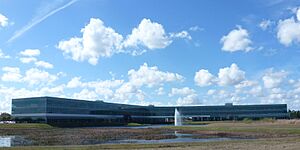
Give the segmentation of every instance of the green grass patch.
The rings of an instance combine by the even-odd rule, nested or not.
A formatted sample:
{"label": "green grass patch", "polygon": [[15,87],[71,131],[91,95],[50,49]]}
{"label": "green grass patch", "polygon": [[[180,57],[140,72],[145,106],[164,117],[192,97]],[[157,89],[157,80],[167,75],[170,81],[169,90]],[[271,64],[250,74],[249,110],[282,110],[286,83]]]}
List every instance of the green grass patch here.
{"label": "green grass patch", "polygon": [[127,126],[144,126],[144,124],[134,123],[128,123]]}
{"label": "green grass patch", "polygon": [[265,122],[269,122],[273,123],[277,121],[276,120],[272,118],[263,118],[258,121]]}
{"label": "green grass patch", "polygon": [[0,124],[0,129],[7,129],[5,128],[10,129],[8,128],[12,129],[10,128],[17,129],[30,129],[35,128],[42,129],[55,128],[47,124],[35,123],[17,123],[15,124]]}
{"label": "green grass patch", "polygon": [[248,118],[244,118],[242,122],[248,124],[252,123],[254,121],[252,119]]}
{"label": "green grass patch", "polygon": [[205,125],[210,124],[213,122],[203,121],[186,121],[182,123],[185,125]]}
{"label": "green grass patch", "polygon": [[211,131],[230,132],[242,132],[262,133],[285,134],[300,134],[300,128],[290,127],[285,127],[267,126],[221,126],[223,125],[217,126],[212,126],[208,125],[208,126],[195,127],[183,126],[173,126],[163,127],[166,128],[177,130],[186,130]]}

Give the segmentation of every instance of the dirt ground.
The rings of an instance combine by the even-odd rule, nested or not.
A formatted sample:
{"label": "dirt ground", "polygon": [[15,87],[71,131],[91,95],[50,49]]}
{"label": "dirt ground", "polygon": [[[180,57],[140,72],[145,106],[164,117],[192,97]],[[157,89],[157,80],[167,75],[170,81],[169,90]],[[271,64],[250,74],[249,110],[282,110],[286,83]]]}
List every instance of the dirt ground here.
{"label": "dirt ground", "polygon": [[[241,142],[218,143],[212,144],[205,144],[205,143],[202,145],[177,147],[165,148],[159,148],[159,150],[299,150],[300,148],[300,140],[295,141],[291,140],[292,141],[287,141],[283,139],[280,140],[282,141],[277,140],[273,141],[274,140],[265,140],[261,141],[257,140],[248,142],[241,141]],[[156,149],[158,148],[153,148]]]}

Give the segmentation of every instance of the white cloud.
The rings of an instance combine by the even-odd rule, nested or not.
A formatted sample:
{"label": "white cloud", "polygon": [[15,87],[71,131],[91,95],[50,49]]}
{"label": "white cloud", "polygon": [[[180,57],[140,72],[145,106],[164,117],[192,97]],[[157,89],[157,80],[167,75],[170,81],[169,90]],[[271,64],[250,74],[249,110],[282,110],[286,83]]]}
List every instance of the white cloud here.
{"label": "white cloud", "polygon": [[95,65],[98,63],[98,59],[101,57],[109,57],[113,55],[114,53],[118,53],[120,48],[123,37],[110,27],[106,27],[103,22],[99,19],[91,18],[89,24],[88,24],[82,29],[81,30],[82,34],[83,34],[81,38],[75,37],[71,38],[70,40],[62,41],[59,42],[58,47],[60,49],[64,52],[65,56],[70,54],[73,60],[77,61],[81,61],[88,60],[89,64]]}
{"label": "white cloud", "polygon": [[73,78],[68,82],[66,87],[69,88],[76,88],[80,87],[91,88],[96,88],[94,89],[101,88],[114,88],[119,86],[123,84],[124,81],[122,80],[114,80],[116,79],[110,80],[104,80],[96,81],[84,82],[81,81],[81,77],[75,77]]}
{"label": "white cloud", "polygon": [[81,87],[83,83],[79,80],[82,78],[79,77],[75,77],[73,78],[67,83],[67,87],[70,88],[74,88]]}
{"label": "white cloud", "polygon": [[127,47],[132,47],[136,48],[140,46],[144,46],[150,49],[159,49],[167,47],[172,42],[166,34],[164,29],[162,25],[158,23],[154,22],[153,23],[150,19],[146,19],[144,18],[140,23],[138,27],[133,29],[131,34],[127,36],[126,40],[124,42],[124,46]]}
{"label": "white cloud", "polygon": [[6,72],[2,75],[2,78],[1,76],[2,81],[9,82],[21,82],[22,78],[22,75],[20,73],[20,69],[17,67],[4,67],[3,66],[2,71]]}
{"label": "white cloud", "polygon": [[240,89],[250,87],[254,87],[252,86],[258,85],[258,83],[254,81],[246,80],[245,80],[241,82],[240,83],[235,85],[236,90],[237,89]]}
{"label": "white cloud", "polygon": [[268,28],[272,25],[272,21],[268,20],[263,20],[259,25],[259,26],[262,30],[266,30]]}
{"label": "white cloud", "polygon": [[28,70],[27,70],[23,79],[24,81],[29,83],[31,85],[40,84],[42,83],[49,84],[53,82],[59,78],[55,75],[53,75],[45,71],[37,69],[38,68],[32,68]]}
{"label": "white cloud", "polygon": [[26,63],[36,62],[38,60],[34,57],[21,57],[19,60],[23,63],[27,64]]}
{"label": "white cloud", "polygon": [[255,86],[248,91],[248,93],[253,95],[254,96],[258,97],[263,96],[263,88],[262,87],[258,85],[259,86]]}
{"label": "white cloud", "polygon": [[297,10],[296,14],[298,22],[299,20],[300,22],[300,6]]}
{"label": "white cloud", "polygon": [[188,29],[191,31],[203,31],[205,29],[198,26],[193,26]]}
{"label": "white cloud", "polygon": [[181,88],[172,88],[170,93],[168,94],[170,97],[175,96],[179,96],[179,97],[176,102],[178,106],[179,105],[192,105],[199,104],[200,102],[198,95],[197,95],[195,90],[188,87],[185,87]]}
{"label": "white cloud", "polygon": [[287,75],[288,73],[284,71],[274,72],[273,69],[271,69],[267,71],[262,78],[265,87],[270,89],[272,88],[276,88],[281,84],[283,80]]}
{"label": "white cloud", "polygon": [[20,52],[20,55],[28,57],[35,57],[40,55],[40,50],[38,49],[27,49],[25,50]]}
{"label": "white cloud", "polygon": [[200,102],[199,98],[197,94],[190,94],[192,95],[188,95],[184,97],[179,97],[177,101],[177,105],[195,105],[200,103]]}
{"label": "white cloud", "polygon": [[239,83],[245,79],[245,72],[239,69],[239,67],[234,63],[229,67],[227,67],[219,69],[218,77],[219,83],[219,85],[223,86],[230,85],[234,85]]}
{"label": "white cloud", "polygon": [[170,94],[169,92],[169,96],[182,95],[184,96],[194,94],[196,91],[195,90],[188,87],[183,87],[185,88],[172,88]]}
{"label": "white cloud", "polygon": [[0,59],[9,59],[11,57],[8,55],[4,54],[2,50],[0,48]]}
{"label": "white cloud", "polygon": [[68,40],[63,40],[58,43],[57,48],[63,51],[64,55],[71,58],[76,61],[83,61],[87,60],[90,64],[95,65],[97,64],[99,59],[103,57],[110,57],[114,55],[114,54],[123,53],[129,54],[135,56],[143,54],[149,50],[160,49],[165,48],[171,44],[173,38],[181,38],[191,40],[192,38],[188,32],[184,30],[178,33],[166,33],[162,25],[156,22],[153,22],[149,19],[144,18],[137,27],[132,30],[131,34],[127,35],[125,40],[123,36],[115,31],[113,28],[105,26],[102,20],[94,18],[91,18],[89,23],[81,30],[82,34],[82,37],[73,37]]}
{"label": "white cloud", "polygon": [[133,98],[131,97],[138,95],[136,94],[142,91],[139,91],[137,87],[133,85],[129,82],[125,82],[127,83],[124,83],[121,87],[117,89],[114,95],[114,99],[121,100],[128,100]]}
{"label": "white cloud", "polygon": [[48,69],[52,69],[53,67],[54,66],[50,63],[45,61],[40,60],[39,61],[36,57],[40,55],[40,50],[38,49],[27,49],[23,51],[22,50],[19,54],[22,56],[18,59],[23,63],[26,64],[34,62],[34,63],[36,67],[40,67]]}
{"label": "white cloud", "polygon": [[35,65],[38,67],[42,67],[48,69],[52,69],[53,67],[54,66],[50,63],[43,61],[38,61],[34,63],[36,64]]}
{"label": "white cloud", "polygon": [[[183,76],[180,75],[176,73],[166,72],[160,71],[157,66],[150,67],[145,63],[138,68],[140,69],[136,70],[132,69],[128,71],[128,82],[123,83],[119,88],[117,88],[114,94],[113,99],[116,100],[124,100],[128,101],[133,99],[136,98],[139,100],[144,100],[146,94],[141,90],[144,86],[145,87],[151,88],[155,86],[162,86],[166,83],[168,83],[178,81],[183,81]],[[160,88],[158,92],[163,92],[160,94],[164,93],[162,88]]]}
{"label": "white cloud", "polygon": [[243,27],[237,26],[237,29],[235,29],[229,32],[228,35],[222,37],[220,41],[223,45],[222,49],[223,51],[234,52],[239,51],[243,51],[247,52],[253,50],[253,49],[251,46],[252,42],[249,38],[249,34],[247,30],[242,28]]}
{"label": "white cloud", "polygon": [[4,27],[8,26],[8,18],[2,14],[0,12],[0,27]]}
{"label": "white cloud", "polygon": [[182,32],[174,33],[170,33],[170,37],[173,38],[182,38],[183,39],[192,40],[192,38],[188,32],[186,31],[180,31]]}
{"label": "white cloud", "polygon": [[156,90],[158,96],[159,95],[164,95],[165,94],[164,89],[165,88],[161,87],[160,88]]}
{"label": "white cloud", "polygon": [[104,96],[102,97],[106,100],[111,100],[113,97],[114,91],[111,89],[107,87],[97,87],[95,90],[96,94],[100,95],[98,96]]}
{"label": "white cloud", "polygon": [[124,81],[123,80],[119,80],[111,79],[113,80],[93,81],[85,82],[81,81],[81,77],[74,77],[67,83],[66,87],[69,88],[78,88],[93,89],[95,93],[99,96],[104,96],[101,98],[104,98],[106,100],[110,100],[114,98],[114,92],[113,90],[119,87],[123,84]]}
{"label": "white cloud", "polygon": [[212,84],[214,80],[214,76],[210,73],[208,72],[210,71],[202,69],[200,70],[199,71],[195,73],[194,80],[196,84],[197,85],[201,87],[210,85]]}
{"label": "white cloud", "polygon": [[65,85],[58,85],[60,86],[50,87],[42,87],[39,91],[41,94],[42,95],[48,94],[55,95],[63,94],[64,93]]}
{"label": "white cloud", "polygon": [[217,90],[211,89],[207,91],[207,95],[213,95],[216,91]]}
{"label": "white cloud", "polygon": [[129,81],[132,85],[140,87],[141,86],[146,85],[149,87],[160,85],[166,82],[181,81],[183,80],[183,76],[180,75],[176,73],[166,72],[160,71],[157,66],[149,67],[148,66],[145,62],[142,66],[140,66],[139,70],[130,69],[128,72]]}
{"label": "white cloud", "polygon": [[277,30],[278,28],[277,37],[280,43],[286,46],[290,46],[293,43],[300,43],[300,22],[296,20],[293,17],[288,19],[282,20],[281,19],[278,23]]}
{"label": "white cloud", "polygon": [[94,100],[98,98],[98,95],[94,92],[96,91],[91,91],[87,89],[84,89],[79,92],[80,93],[75,93],[73,94],[73,98],[77,99],[90,100]]}

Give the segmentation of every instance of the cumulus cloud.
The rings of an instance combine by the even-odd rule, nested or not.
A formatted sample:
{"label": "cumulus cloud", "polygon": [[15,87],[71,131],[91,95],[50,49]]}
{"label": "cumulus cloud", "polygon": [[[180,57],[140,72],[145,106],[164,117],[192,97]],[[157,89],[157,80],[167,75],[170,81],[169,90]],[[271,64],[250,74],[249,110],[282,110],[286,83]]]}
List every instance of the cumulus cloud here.
{"label": "cumulus cloud", "polygon": [[200,103],[200,102],[199,98],[197,94],[190,94],[192,95],[188,95],[184,97],[179,97],[177,101],[177,105],[196,105]]}
{"label": "cumulus cloud", "polygon": [[202,69],[200,70],[199,71],[195,73],[194,80],[196,84],[197,85],[201,87],[210,85],[212,84],[214,80],[214,76],[207,70]]}
{"label": "cumulus cloud", "polygon": [[50,63],[45,61],[39,60],[35,57],[38,57],[40,54],[40,50],[38,49],[27,49],[23,51],[22,50],[19,54],[22,56],[18,59],[23,63],[26,64],[30,63],[34,63],[36,67],[40,67],[48,69],[52,69],[53,67],[54,66]]}
{"label": "cumulus cloud", "polygon": [[188,29],[191,31],[203,31],[205,29],[198,26],[193,26]]}
{"label": "cumulus cloud", "polygon": [[27,70],[23,79],[24,81],[29,83],[30,85],[41,84],[50,84],[59,78],[55,75],[53,75],[45,71],[37,69],[38,68],[32,68],[28,70]]}
{"label": "cumulus cloud", "polygon": [[8,18],[2,14],[0,12],[0,27],[4,27],[8,26]]}
{"label": "cumulus cloud", "polygon": [[23,63],[25,64],[33,62],[36,62],[38,60],[34,57],[21,57],[19,60]]}
{"label": "cumulus cloud", "polygon": [[63,51],[65,55],[71,55],[71,58],[76,61],[81,61],[88,60],[89,64],[95,65],[98,63],[98,59],[101,57],[109,57],[118,52],[120,48],[123,39],[122,35],[118,34],[115,30],[110,27],[106,27],[103,22],[103,21],[99,19],[91,18],[89,23],[82,29],[81,28],[82,36],[83,37],[74,37],[68,40],[62,41],[60,41],[57,47]]}
{"label": "cumulus cloud", "polygon": [[48,69],[52,69],[53,67],[54,66],[50,63],[43,61],[36,61],[35,64],[37,67],[42,67]]}
{"label": "cumulus cloud", "polygon": [[86,89],[81,90],[79,93],[75,93],[73,94],[73,98],[78,99],[89,100],[93,100],[97,99],[98,96],[95,91],[90,90]]}
{"label": "cumulus cloud", "polygon": [[159,95],[164,94],[164,87],[165,83],[177,82],[183,81],[183,76],[179,75],[180,74],[165,71],[161,71],[158,67],[154,66],[149,66],[145,63],[137,69],[132,69],[128,71],[128,81],[112,79],[108,80],[90,81],[86,82],[81,79],[81,77],[74,77],[66,84],[66,88],[74,89],[77,88],[83,88],[96,93],[100,97],[110,101],[126,103],[129,101],[137,100],[142,101],[148,96],[143,90],[145,88],[153,88],[156,86],[160,86],[155,92]]}
{"label": "cumulus cloud", "polygon": [[89,23],[82,29],[81,28],[82,36],[80,37],[73,37],[68,40],[63,40],[58,43],[57,48],[63,51],[64,55],[71,58],[76,61],[83,61],[87,60],[91,65],[96,65],[101,57],[110,57],[115,54],[120,53],[125,53],[133,55],[133,56],[140,55],[150,50],[166,48],[168,46],[172,43],[172,39],[176,38],[180,38],[187,39],[191,40],[192,38],[187,31],[182,31],[178,33],[171,33],[167,34],[163,26],[163,25],[145,18],[141,20],[141,21],[137,27],[133,28],[132,32],[124,39],[122,35],[116,32],[113,28],[105,26],[102,20],[94,18],[91,18]]}
{"label": "cumulus cloud", "polygon": [[[75,88],[84,88],[90,91],[92,91],[103,98],[107,100],[108,99],[113,99],[114,95],[114,90],[122,85],[124,81],[122,80],[114,80],[116,79],[109,80],[105,80],[91,81],[87,82],[81,81],[81,77],[74,77],[67,83],[66,87],[74,89]],[[93,90],[90,90],[91,89]]]}
{"label": "cumulus cloud", "polygon": [[219,85],[223,86],[230,85],[234,85],[239,83],[245,79],[245,72],[239,69],[239,67],[234,63],[229,67],[221,68],[219,71],[218,75]]}
{"label": "cumulus cloud", "polygon": [[277,33],[277,37],[280,43],[286,46],[290,46],[293,43],[300,43],[300,24],[299,20],[295,20],[294,17],[291,18],[283,20],[280,20],[277,27],[278,31]]}
{"label": "cumulus cloud", "polygon": [[236,85],[240,83],[245,80],[245,72],[239,69],[239,68],[234,62],[230,67],[220,68],[218,74],[217,78],[208,71],[209,70],[201,69],[195,73],[194,80],[195,84],[198,86],[202,87],[211,85],[217,83],[221,86],[225,86]]}
{"label": "cumulus cloud", "polygon": [[146,85],[149,87],[151,87],[157,85],[161,85],[161,84],[166,82],[181,81],[183,80],[183,76],[180,75],[176,73],[166,72],[160,71],[157,66],[149,67],[148,67],[147,63],[145,63],[137,70],[132,69],[128,71],[128,74],[129,82],[136,86],[141,86]]}
{"label": "cumulus cloud", "polygon": [[10,82],[21,82],[22,76],[20,73],[20,69],[17,67],[4,67],[3,66],[2,71],[4,71],[4,73],[1,78],[3,80],[1,81]]}
{"label": "cumulus cloud", "polygon": [[241,26],[237,26],[237,29],[235,29],[231,31],[225,36],[222,37],[220,41],[223,45],[222,49],[223,51],[234,52],[239,51],[243,51],[247,52],[253,50],[253,49],[251,46],[252,42],[249,37],[249,34],[247,30],[242,28]]}
{"label": "cumulus cloud", "polygon": [[259,25],[259,26],[262,30],[266,30],[268,28],[272,25],[272,21],[268,20],[263,20]]}
{"label": "cumulus cloud", "polygon": [[196,91],[195,90],[188,87],[183,87],[185,88],[172,88],[170,94],[169,92],[169,96],[182,95],[190,95],[195,93]]}
{"label": "cumulus cloud", "polygon": [[74,77],[68,82],[66,87],[69,88],[76,88],[80,87],[89,88],[112,88],[120,86],[124,81],[122,80],[114,80],[116,79],[110,80],[105,80],[93,81],[85,82],[81,81],[81,77]]}
{"label": "cumulus cloud", "polygon": [[28,57],[35,57],[40,55],[40,50],[38,49],[27,49],[25,50],[20,52],[20,55]]}
{"label": "cumulus cloud", "polygon": [[164,29],[162,25],[158,23],[154,22],[153,23],[150,19],[146,19],[144,18],[140,23],[137,28],[135,28],[133,29],[131,34],[127,36],[127,38],[124,42],[124,46],[127,47],[138,47],[139,45],[144,46],[150,49],[159,49],[167,47],[172,42],[166,34]]}
{"label": "cumulus cloud", "polygon": [[158,96],[159,95],[164,95],[165,93],[164,89],[165,88],[161,87],[156,90]]}
{"label": "cumulus cloud", "polygon": [[276,88],[281,84],[283,80],[288,74],[288,73],[284,71],[274,72],[273,69],[271,69],[267,71],[262,78],[263,82],[265,87],[270,89],[272,88]]}
{"label": "cumulus cloud", "polygon": [[76,77],[72,78],[67,84],[68,89],[69,88],[73,88],[82,87],[83,85],[84,84],[80,81],[81,77]]}
{"label": "cumulus cloud", "polygon": [[245,80],[241,82],[240,83],[235,85],[235,86],[236,89],[240,89],[250,87],[257,85],[258,85],[258,83],[254,81],[246,80]]}
{"label": "cumulus cloud", "polygon": [[135,96],[142,92],[142,91],[138,89],[139,88],[133,85],[131,84],[133,83],[127,82],[125,83],[121,86],[121,87],[117,89],[114,95],[114,99],[124,100],[128,100],[133,98],[133,96]]}
{"label": "cumulus cloud", "polygon": [[298,22],[299,20],[300,22],[300,6],[297,10],[296,14]]}
{"label": "cumulus cloud", "polygon": [[172,96],[179,96],[176,102],[178,106],[179,105],[192,105],[199,104],[200,102],[198,95],[197,95],[195,90],[188,87],[185,87],[181,88],[172,88],[170,93],[167,95]]}
{"label": "cumulus cloud", "polygon": [[186,31],[180,31],[182,32],[174,33],[170,33],[170,37],[173,38],[182,38],[183,39],[192,40],[192,38],[188,32]]}
{"label": "cumulus cloud", "polygon": [[211,89],[207,91],[207,95],[213,95],[216,91],[217,90]]}
{"label": "cumulus cloud", "polygon": [[[139,69],[137,70],[132,69],[128,71],[128,82],[123,83],[119,88],[115,91],[113,100],[114,99],[119,100],[129,100],[133,98],[134,97],[140,99],[138,100],[143,100],[146,96],[146,95],[141,89],[141,88],[146,87],[151,88],[155,86],[159,86],[161,87],[166,83],[174,82],[179,81],[183,81],[183,76],[180,75],[176,73],[162,71],[157,68],[159,67],[155,66],[151,67],[144,63],[145,64],[141,65]],[[162,87],[160,90],[163,91]]]}

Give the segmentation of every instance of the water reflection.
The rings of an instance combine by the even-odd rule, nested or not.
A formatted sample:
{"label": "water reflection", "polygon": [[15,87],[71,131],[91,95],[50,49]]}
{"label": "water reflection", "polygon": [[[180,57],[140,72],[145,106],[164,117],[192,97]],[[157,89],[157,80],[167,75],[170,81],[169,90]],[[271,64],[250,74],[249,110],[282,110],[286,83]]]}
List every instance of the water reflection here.
{"label": "water reflection", "polygon": [[12,146],[11,142],[12,144],[12,138],[14,138],[14,136],[0,136],[0,147],[10,147]]}
{"label": "water reflection", "polygon": [[148,140],[130,139],[114,141],[110,141],[109,143],[132,143],[145,144],[162,143],[179,143],[184,142],[182,143],[191,142],[207,142],[220,141],[237,140],[241,140],[244,138],[240,138],[224,137],[214,137],[204,138],[206,137],[200,138],[198,138],[192,137],[196,135],[194,134],[186,134],[180,133],[177,131],[175,131],[174,134],[177,137],[172,139],[166,139],[152,140]]}
{"label": "water reflection", "polygon": [[33,144],[31,140],[25,139],[24,137],[20,136],[0,136],[0,148],[2,147],[6,147],[21,146],[26,146],[31,145]]}

